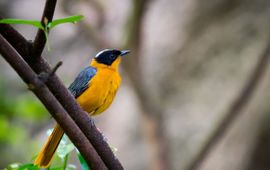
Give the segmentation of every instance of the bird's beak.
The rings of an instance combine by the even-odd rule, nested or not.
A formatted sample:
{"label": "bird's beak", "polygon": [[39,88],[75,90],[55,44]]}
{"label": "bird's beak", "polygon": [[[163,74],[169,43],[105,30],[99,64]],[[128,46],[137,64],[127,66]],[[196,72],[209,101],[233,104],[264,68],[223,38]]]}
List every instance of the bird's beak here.
{"label": "bird's beak", "polygon": [[129,51],[131,50],[125,50],[121,51],[120,57],[121,56],[123,56],[131,52]]}

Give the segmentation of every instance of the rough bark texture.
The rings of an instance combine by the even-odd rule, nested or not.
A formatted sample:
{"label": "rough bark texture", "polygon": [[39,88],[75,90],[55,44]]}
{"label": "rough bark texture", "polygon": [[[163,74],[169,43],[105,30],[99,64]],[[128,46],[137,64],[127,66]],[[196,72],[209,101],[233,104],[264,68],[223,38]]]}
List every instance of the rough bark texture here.
{"label": "rough bark texture", "polygon": [[[116,100],[106,115],[99,118],[102,128],[119,150],[117,154],[123,161],[126,169],[136,170],[151,169],[184,169],[190,164],[209,139],[210,134],[217,129],[224,118],[232,106],[243,91],[267,45],[270,27],[270,0],[165,0],[143,1],[94,0],[84,1],[64,0],[62,4],[62,12],[72,16],[80,10],[86,15],[86,20],[78,24],[79,29],[74,29],[69,36],[65,35],[65,42],[60,41],[62,30],[55,29],[53,43],[58,44],[56,50],[65,52],[53,52],[56,56],[55,60],[63,60],[69,63],[67,67],[64,63],[62,70],[66,67],[65,71],[59,70],[58,74],[67,75],[72,75],[79,71],[81,66],[89,61],[89,54],[92,58],[95,53],[103,48],[114,48],[121,47],[131,49],[132,53],[124,60],[123,83]],[[203,155],[204,160],[198,168],[202,170],[226,170],[230,169],[239,170],[266,164],[268,152],[268,146],[262,142],[263,137],[268,126],[260,126],[268,121],[269,107],[269,68],[260,81],[252,80],[259,84],[252,95],[242,96],[246,101],[233,111],[238,118],[230,118],[223,133],[217,134],[218,142],[208,144],[211,151],[207,156]],[[22,47],[27,47],[27,44],[16,44]],[[82,62],[78,64],[78,56]],[[235,123],[230,123],[232,119]],[[119,135],[116,139],[114,135]]]}
{"label": "rough bark texture", "polygon": [[[95,149],[98,153],[105,165],[101,163],[97,163],[96,165],[92,162],[87,163],[95,168],[99,168],[104,169],[107,167],[109,169],[124,169],[105,140],[103,136],[97,129],[92,120],[87,113],[83,111],[79,105],[76,102],[74,98],[64,85],[62,83],[58,77],[53,74],[45,82],[49,89],[55,97],[77,124],[83,133],[88,139],[88,144],[93,143]],[[33,43],[26,41],[23,36],[22,36],[11,27],[7,25],[1,25],[1,33],[3,36],[3,44],[4,42],[4,37],[14,48],[29,65],[37,74],[48,74],[52,72],[51,68],[45,59],[40,56],[45,46],[46,38],[43,31],[39,30]],[[52,20],[56,3],[56,0],[47,0],[46,3],[41,21],[42,25],[46,24]],[[93,154],[93,158],[99,158],[97,155]],[[60,123],[59,123],[61,127],[65,127]],[[83,155],[87,157],[91,155]],[[92,159],[86,159],[89,161]],[[88,146],[91,148],[91,145]]]}

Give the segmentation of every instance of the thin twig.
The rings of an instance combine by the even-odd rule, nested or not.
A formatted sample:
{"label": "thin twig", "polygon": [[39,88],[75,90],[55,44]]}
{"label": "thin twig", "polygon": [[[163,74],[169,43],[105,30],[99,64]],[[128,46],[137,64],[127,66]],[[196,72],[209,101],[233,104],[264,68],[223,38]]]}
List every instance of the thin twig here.
{"label": "thin twig", "polygon": [[63,63],[62,61],[59,61],[52,70],[49,74],[49,78],[50,77],[55,74],[55,73],[57,70]]}
{"label": "thin twig", "polygon": [[[97,130],[96,126],[92,123],[93,121],[86,112],[84,112],[81,108],[76,102],[74,98],[56,75],[52,75],[46,83],[48,87],[53,94],[67,111],[82,131],[90,141],[95,148],[106,165],[109,169],[122,170],[123,168],[120,162],[115,156],[107,142],[103,140],[103,135]],[[5,38],[9,41],[28,63],[33,70],[38,74],[44,72],[48,73],[51,72],[50,66],[44,58],[40,57],[35,57],[35,60],[30,60],[28,56],[30,51],[34,48],[38,48],[35,46],[32,48],[22,35],[21,35],[15,30],[11,27],[6,24],[4,28],[0,29],[0,33],[7,36]],[[46,6],[48,6],[49,6],[50,0],[47,0]],[[48,16],[45,15],[47,7],[46,7],[43,16]],[[12,36],[8,34],[5,32],[11,32]],[[54,2],[50,4],[54,7]],[[15,42],[14,39],[20,40]],[[17,46],[18,43],[23,45]],[[26,51],[24,48],[30,49]],[[37,37],[35,42],[38,42]],[[52,14],[54,10],[51,10]],[[43,51],[41,49],[40,53]],[[49,7],[48,8],[53,9]]]}
{"label": "thin twig", "polygon": [[[46,83],[46,84],[50,90],[57,99],[66,110],[89,140],[99,154],[101,158],[104,162],[108,169],[122,170],[123,168],[119,160],[115,156],[107,142],[103,139],[103,135],[97,130],[96,126],[92,123],[93,121],[81,108],[76,102],[74,98],[61,81],[57,76],[53,75]],[[0,32],[6,39],[18,52],[28,63],[33,70],[38,74],[42,72],[51,72],[50,67],[46,60],[42,57],[37,58],[35,61],[29,60],[28,55],[28,50],[23,49],[28,47],[28,41],[19,33],[10,26],[3,23],[4,27],[0,26]],[[7,32],[12,33],[12,35],[7,34]]]}
{"label": "thin twig", "polygon": [[4,39],[2,35],[0,35],[0,52],[5,59],[10,64],[23,80],[30,88],[40,100],[48,110],[51,114],[61,126],[74,144],[79,150],[83,155],[90,167],[97,170],[102,169],[107,169],[100,157],[91,144],[75,123],[52,94],[42,81],[40,81],[38,77],[10,44]]}
{"label": "thin twig", "polygon": [[38,75],[41,81],[44,81],[42,82],[46,83],[50,77],[52,77],[52,75],[54,75],[58,68],[62,65],[62,61],[60,61],[60,63],[59,61],[53,69],[52,69],[50,73],[42,72]]}
{"label": "thin twig", "polygon": [[201,164],[206,158],[210,152],[213,147],[218,143],[227,131],[229,127],[233,124],[237,117],[239,117],[246,105],[247,105],[263,77],[264,76],[269,63],[270,53],[270,37],[269,37],[265,51],[263,52],[258,61],[255,67],[253,72],[251,74],[249,79],[242,90],[239,94],[239,95],[235,100],[232,105],[229,109],[224,118],[217,128],[210,134],[210,136],[205,143],[198,153],[189,165],[184,169],[189,170],[195,170],[199,168]]}
{"label": "thin twig", "polygon": [[[46,42],[46,36],[44,30],[39,29],[36,35],[35,39],[33,43],[33,47],[31,57],[34,59],[41,56],[41,54],[45,46]],[[57,1],[58,0],[47,0],[44,9],[43,14],[41,19],[41,23],[44,27],[45,28],[48,23],[52,21],[56,5]]]}

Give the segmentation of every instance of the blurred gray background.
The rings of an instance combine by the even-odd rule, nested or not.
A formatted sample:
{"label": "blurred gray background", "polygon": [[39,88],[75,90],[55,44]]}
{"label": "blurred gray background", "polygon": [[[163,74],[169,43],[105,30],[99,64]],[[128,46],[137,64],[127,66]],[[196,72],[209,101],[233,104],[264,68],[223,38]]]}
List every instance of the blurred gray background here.
{"label": "blurred gray background", "polygon": [[[218,125],[250,77],[256,64],[266,47],[270,32],[270,0],[147,0],[59,0],[57,6],[54,19],[79,14],[84,15],[86,19],[76,24],[66,24],[58,26],[50,32],[49,40],[51,47],[51,53],[45,49],[43,55],[51,65],[55,65],[60,59],[64,63],[56,73],[68,87],[80,70],[88,65],[92,57],[99,51],[105,48],[131,49],[132,53],[123,60],[121,71],[123,81],[120,89],[111,107],[103,114],[95,118],[97,125],[107,138],[109,143],[118,149],[116,154],[126,170],[142,170],[149,169],[154,170],[171,169],[180,170],[187,166],[198,152],[210,134]],[[17,75],[4,60],[0,57],[0,154],[0,168],[6,167],[11,162],[29,162],[39,149],[46,139],[45,131],[53,126],[53,121],[38,100],[30,93]],[[270,92],[270,70],[268,69],[250,101],[222,139],[212,150],[199,169],[204,170],[270,170]],[[32,19],[39,20],[46,0],[0,0],[0,15],[6,18]],[[20,25],[14,25],[28,40],[33,40],[37,30],[30,26]]]}

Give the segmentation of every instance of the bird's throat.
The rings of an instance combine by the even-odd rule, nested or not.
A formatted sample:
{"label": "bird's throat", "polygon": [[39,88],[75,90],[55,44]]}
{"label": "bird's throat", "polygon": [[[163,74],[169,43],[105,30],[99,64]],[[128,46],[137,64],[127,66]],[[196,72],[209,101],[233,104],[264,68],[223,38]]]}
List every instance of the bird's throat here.
{"label": "bird's throat", "polygon": [[121,61],[121,57],[119,57],[110,65],[108,65],[101,63],[98,62],[94,59],[93,58],[90,64],[90,66],[97,68],[106,68],[111,69],[117,71],[118,71],[118,67]]}

